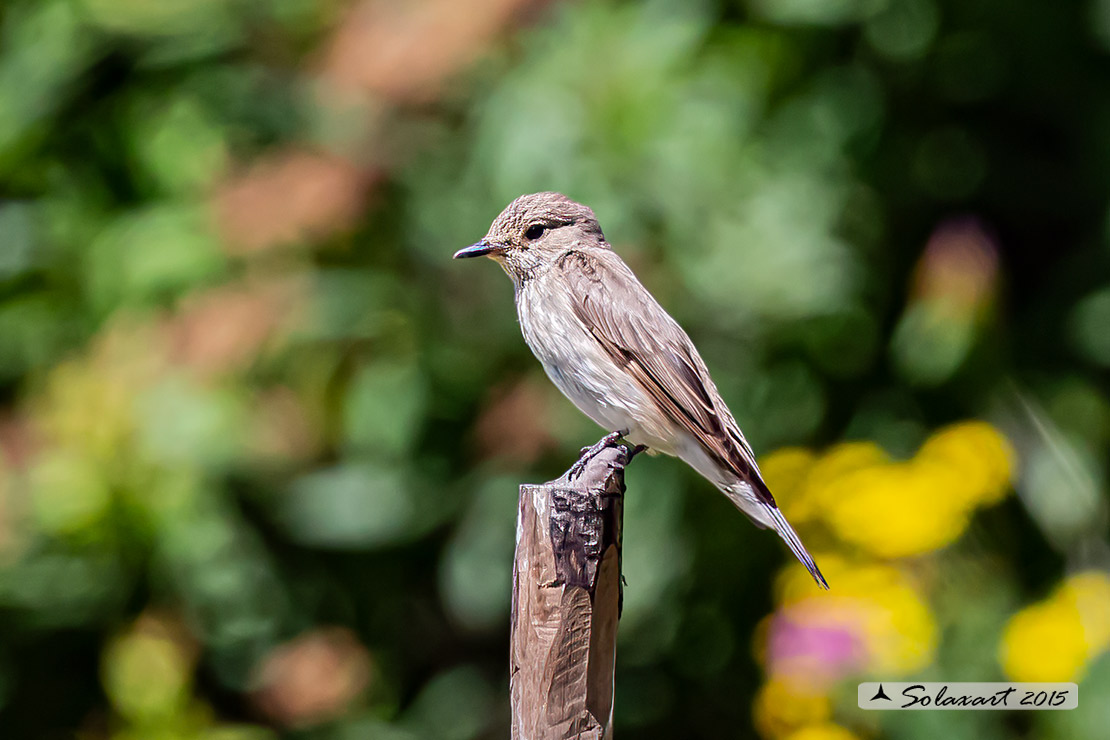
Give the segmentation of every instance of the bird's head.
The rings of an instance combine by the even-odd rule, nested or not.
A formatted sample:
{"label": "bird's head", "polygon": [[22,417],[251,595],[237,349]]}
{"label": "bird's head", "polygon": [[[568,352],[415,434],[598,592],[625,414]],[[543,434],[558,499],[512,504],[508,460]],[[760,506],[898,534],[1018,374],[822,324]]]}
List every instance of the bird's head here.
{"label": "bird's head", "polygon": [[541,192],[521,196],[509,204],[493,222],[485,237],[477,243],[455,253],[454,258],[488,256],[497,261],[518,285],[551,264],[568,249],[579,247],[608,247],[595,215],[591,209],[555,192]]}

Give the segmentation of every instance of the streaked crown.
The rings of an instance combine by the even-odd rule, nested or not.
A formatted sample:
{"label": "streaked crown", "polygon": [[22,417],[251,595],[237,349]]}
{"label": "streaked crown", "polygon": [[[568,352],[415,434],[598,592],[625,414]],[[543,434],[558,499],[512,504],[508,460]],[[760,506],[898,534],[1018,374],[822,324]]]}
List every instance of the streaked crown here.
{"label": "streaked crown", "polygon": [[511,245],[520,242],[530,229],[547,231],[564,226],[575,225],[581,232],[595,236],[604,242],[603,234],[593,210],[557,192],[540,192],[520,196],[510,203],[493,222],[483,241],[490,244]]}

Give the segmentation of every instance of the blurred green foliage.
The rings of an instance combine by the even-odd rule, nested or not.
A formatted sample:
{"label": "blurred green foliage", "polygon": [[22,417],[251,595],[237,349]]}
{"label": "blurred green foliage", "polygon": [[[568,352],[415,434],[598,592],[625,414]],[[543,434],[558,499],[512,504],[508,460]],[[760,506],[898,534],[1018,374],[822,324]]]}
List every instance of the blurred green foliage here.
{"label": "blurred green foliage", "polygon": [[[550,387],[519,337],[509,283],[492,265],[451,263],[452,250],[477,240],[506,202],[526,191],[559,190],[594,207],[610,241],[694,338],[757,452],[867,439],[906,460],[943,424],[973,417],[989,420],[1014,446],[1016,495],[977,514],[952,546],[892,563],[844,565],[846,593],[854,571],[894,578],[888,597],[925,615],[936,637],[915,677],[993,681],[1041,666],[1022,635],[1071,625],[1074,592],[1102,598],[1098,579],[1063,580],[1068,572],[1106,570],[1106,454],[1110,439],[1110,4],[924,0],[700,0],[684,3],[385,0],[6,0],[0,7],[0,729],[2,738],[452,740],[503,737],[507,730],[507,622],[517,483],[554,478],[599,432]],[[643,458],[628,471],[624,605],[616,691],[616,729],[621,738],[783,736],[812,720],[808,737],[1097,738],[1105,734],[1110,635],[1080,633],[1064,668],[1085,679],[1079,712],[1016,717],[946,713],[861,717],[848,693],[798,699],[793,719],[767,710],[780,688],[766,663],[767,616],[793,603],[771,584],[787,554],[676,460]]]}

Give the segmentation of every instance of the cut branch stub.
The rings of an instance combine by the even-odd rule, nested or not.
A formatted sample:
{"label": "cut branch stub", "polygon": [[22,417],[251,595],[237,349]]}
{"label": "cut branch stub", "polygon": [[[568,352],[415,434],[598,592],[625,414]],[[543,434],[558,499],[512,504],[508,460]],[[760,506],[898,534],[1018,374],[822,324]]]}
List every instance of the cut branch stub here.
{"label": "cut branch stub", "polygon": [[512,737],[517,740],[561,740],[567,738],[608,738],[612,736],[613,679],[617,626],[621,605],[621,534],[624,486],[623,475],[629,453],[619,445],[602,450],[587,463],[580,476],[571,481],[568,474],[543,485],[521,486],[514,571],[511,650]]}

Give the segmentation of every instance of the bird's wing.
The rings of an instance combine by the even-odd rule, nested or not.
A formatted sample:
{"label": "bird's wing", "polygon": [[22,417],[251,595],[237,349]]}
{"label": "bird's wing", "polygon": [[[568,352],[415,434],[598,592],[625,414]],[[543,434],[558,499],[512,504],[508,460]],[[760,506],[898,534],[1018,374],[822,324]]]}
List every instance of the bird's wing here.
{"label": "bird's wing", "polygon": [[598,255],[572,249],[559,257],[555,269],[561,270],[571,293],[573,306],[577,316],[607,353],[621,366],[627,369],[668,417],[695,437],[715,460],[749,484],[761,502],[775,508],[774,499],[761,477],[752,451],[716,392],[705,366],[688,336],[654,299],[615,254]]}

